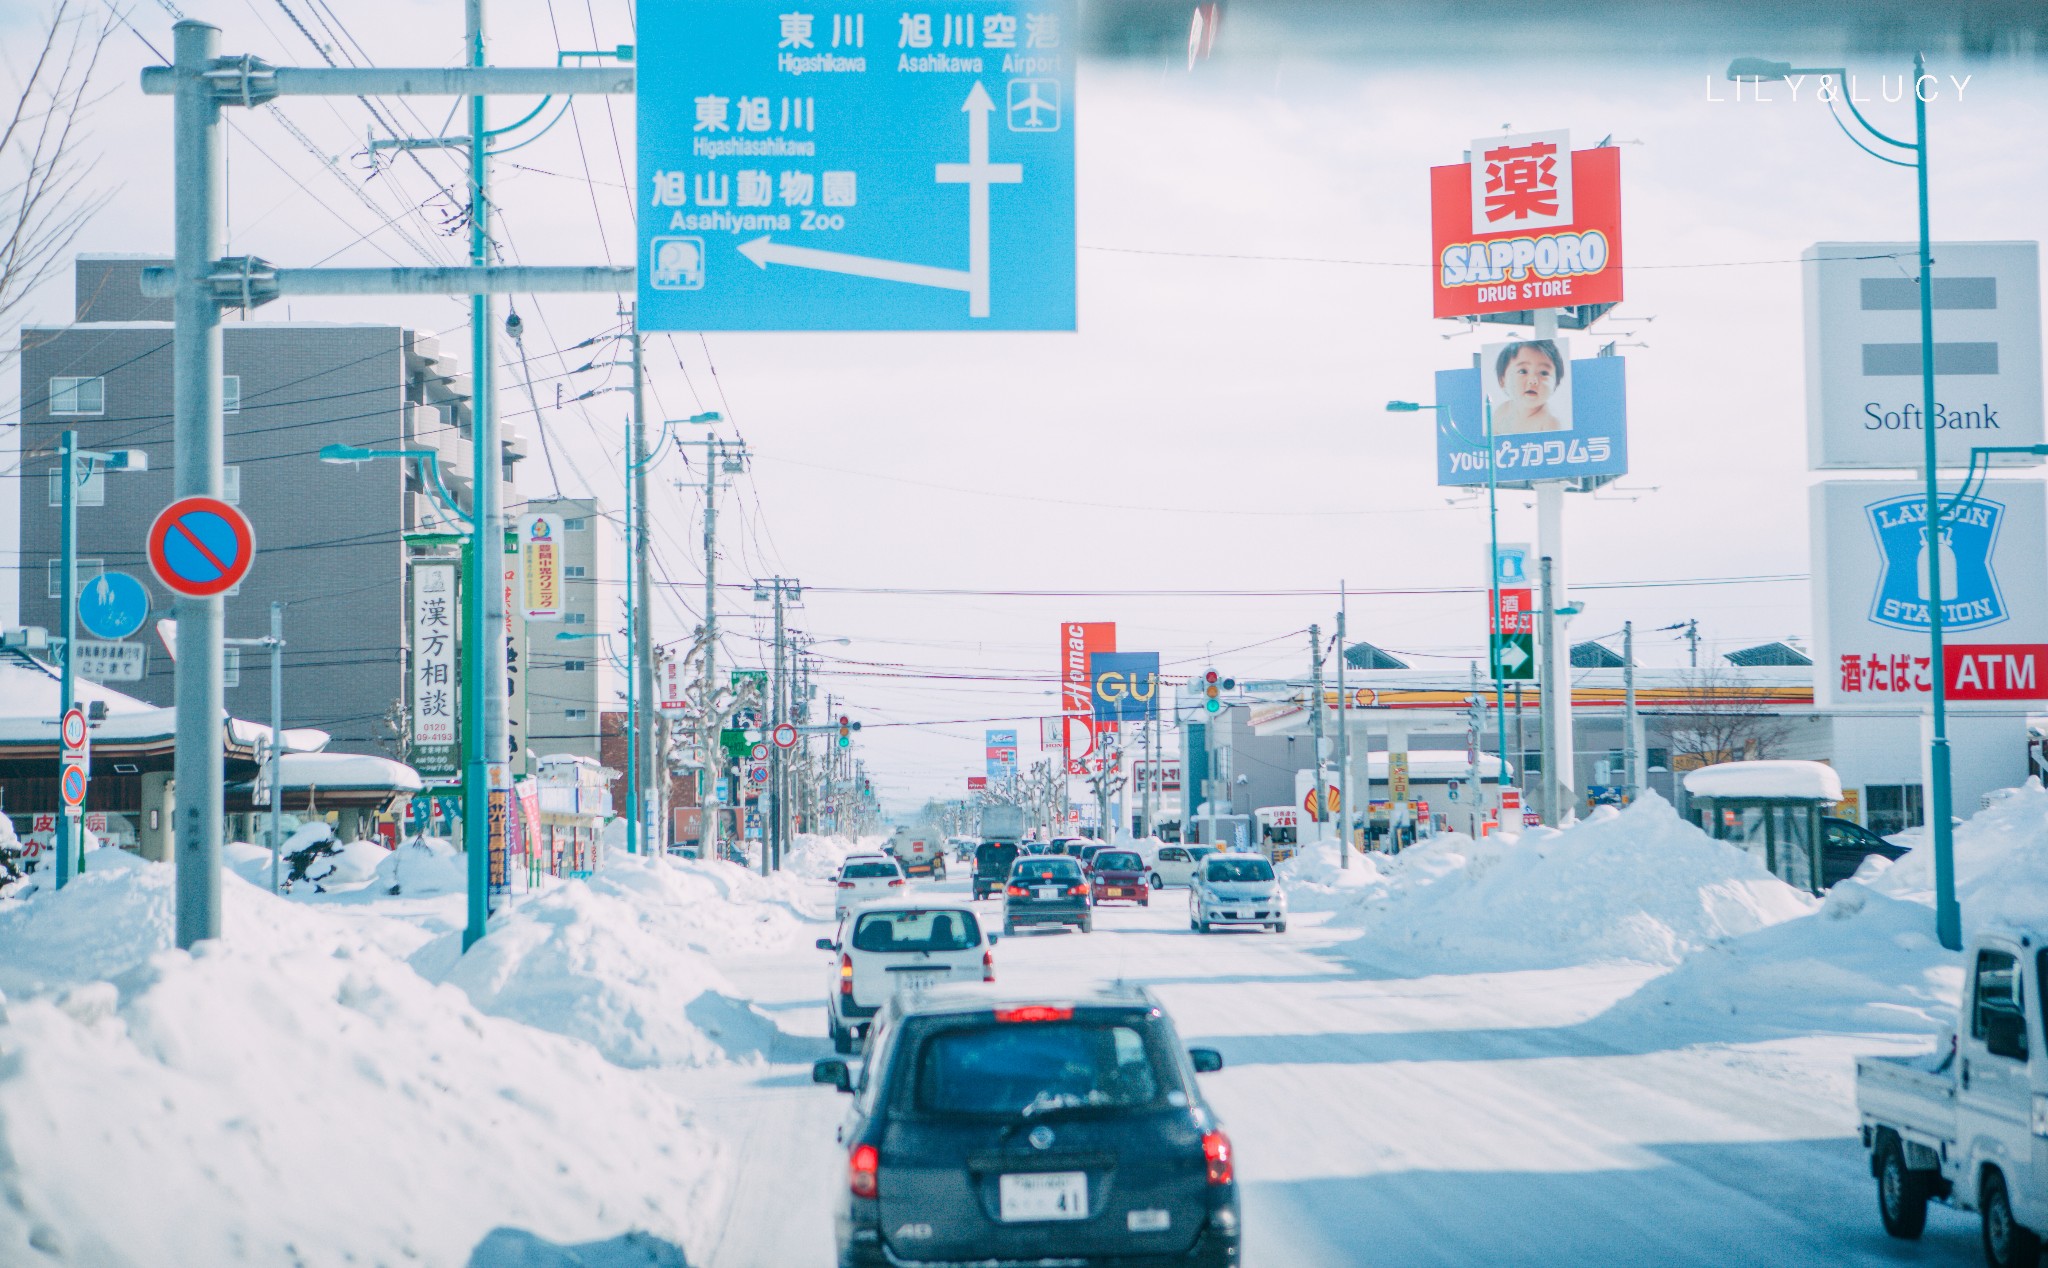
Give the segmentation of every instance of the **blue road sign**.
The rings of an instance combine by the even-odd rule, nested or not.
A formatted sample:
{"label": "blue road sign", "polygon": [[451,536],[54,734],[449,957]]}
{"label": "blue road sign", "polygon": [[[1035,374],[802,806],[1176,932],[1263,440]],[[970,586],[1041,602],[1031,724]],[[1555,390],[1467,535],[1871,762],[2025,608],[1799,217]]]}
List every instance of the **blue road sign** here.
{"label": "blue road sign", "polygon": [[1080,32],[1073,0],[981,0],[952,10],[855,2],[818,7],[795,0],[645,0],[638,17],[639,323],[647,330],[1070,330],[1075,328],[1074,87]]}
{"label": "blue road sign", "polygon": [[78,807],[82,805],[86,795],[87,777],[83,766],[76,764],[68,764],[63,767],[60,781],[61,787],[60,791],[63,802],[67,807]]}
{"label": "blue road sign", "polygon": [[142,582],[131,575],[119,572],[105,572],[83,586],[77,601],[79,623],[93,638],[112,641],[124,639],[136,633],[147,619],[150,608],[148,591]]}

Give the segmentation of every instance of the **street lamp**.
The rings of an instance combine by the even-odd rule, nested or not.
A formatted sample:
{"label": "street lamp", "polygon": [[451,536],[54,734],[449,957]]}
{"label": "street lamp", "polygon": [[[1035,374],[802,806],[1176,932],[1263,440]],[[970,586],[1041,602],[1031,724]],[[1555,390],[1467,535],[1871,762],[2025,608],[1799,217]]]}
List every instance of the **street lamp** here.
{"label": "street lamp", "polygon": [[376,459],[389,458],[419,462],[426,478],[443,504],[465,525],[473,525],[472,517],[463,511],[443,481],[439,465],[439,456],[436,451],[424,449],[371,449],[335,443],[323,446],[317,455],[322,462],[339,465],[353,465]]}
{"label": "street lamp", "polygon": [[[61,583],[59,622],[61,637],[59,727],[75,705],[75,657],[78,599],[77,490],[82,480],[90,480],[95,462],[107,471],[139,472],[148,470],[147,452],[135,449],[102,452],[79,449],[76,430],[65,430],[59,437],[61,493],[60,556]],[[56,886],[61,889],[68,883],[74,870],[83,871],[82,839],[79,831],[85,796],[82,792],[77,806],[62,804],[57,855]]]}
{"label": "street lamp", "polygon": [[[1497,499],[1498,485],[1492,414],[1490,403],[1482,390],[1481,399],[1485,431],[1484,444],[1487,460],[1489,528],[1489,578],[1490,626],[1500,626],[1500,566]],[[1506,755],[1505,694],[1498,647],[1489,637],[1489,657],[1496,707],[1498,764],[1497,793],[1508,786]],[[1472,443],[1458,428],[1446,405],[1392,400],[1386,404],[1386,412],[1397,413],[1431,411],[1437,413],[1439,424],[1468,445]],[[1556,701],[1544,701],[1546,707],[1556,707]],[[1473,797],[1480,797],[1480,788],[1474,787]],[[1369,837],[1372,829],[1369,821],[1366,830]],[[1543,778],[1550,779],[1550,773],[1546,771]]]}
{"label": "street lamp", "polygon": [[[1920,90],[1925,77],[1924,54],[1915,54],[1913,85],[1915,132],[1910,142],[1887,135],[1864,118],[1844,86],[1848,82],[1845,68],[1797,68],[1788,63],[1748,57],[1735,59],[1729,66],[1728,79],[1759,82],[1809,74],[1822,76],[1822,94],[1843,133],[1860,149],[1881,162],[1915,169],[1918,202],[1919,272],[1926,523],[1929,532],[1938,532],[1942,521],[1938,477],[1931,258],[1925,98]],[[1951,753],[1946,728],[1946,696],[1940,551],[1930,548],[1926,553],[1929,624],[1932,730],[1929,763],[1936,899],[1936,930],[1941,946],[1951,950],[1962,949],[1960,910],[1955,891],[1951,810]],[[1879,145],[1913,156],[1910,162],[1873,148],[1848,128],[1834,108],[1836,99],[1844,100],[1858,125]]]}

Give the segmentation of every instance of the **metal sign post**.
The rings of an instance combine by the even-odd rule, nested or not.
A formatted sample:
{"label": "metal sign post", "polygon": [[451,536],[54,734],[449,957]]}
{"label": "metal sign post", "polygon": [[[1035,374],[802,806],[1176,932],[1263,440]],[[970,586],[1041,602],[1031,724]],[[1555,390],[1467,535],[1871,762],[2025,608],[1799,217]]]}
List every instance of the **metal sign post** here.
{"label": "metal sign post", "polygon": [[[174,299],[175,489],[180,498],[218,498],[222,486],[221,312],[295,295],[490,294],[508,292],[628,292],[634,287],[634,269],[604,267],[506,267],[483,264],[488,212],[484,199],[483,98],[491,94],[631,94],[635,75],[630,67],[483,68],[481,0],[468,0],[470,66],[427,68],[288,68],[252,56],[220,57],[218,28],[190,20],[176,24],[173,65],[143,70],[144,93],[174,98],[174,267],[144,272],[144,294]],[[463,268],[278,269],[255,257],[223,258],[224,181],[221,127],[224,106],[254,107],[285,96],[469,96],[472,140],[472,267]],[[222,606],[217,594],[182,596],[177,603],[176,778],[177,943],[181,948],[220,935],[220,855],[223,835]],[[490,396],[490,305],[479,297],[473,310],[474,492],[478,540],[471,593],[480,630],[495,630],[504,621],[498,486],[501,457]],[[470,754],[465,842],[472,852],[465,948],[482,935],[487,918],[484,762],[506,757],[504,693],[489,688],[506,677],[503,639],[486,638],[471,663],[470,697],[482,724]]]}

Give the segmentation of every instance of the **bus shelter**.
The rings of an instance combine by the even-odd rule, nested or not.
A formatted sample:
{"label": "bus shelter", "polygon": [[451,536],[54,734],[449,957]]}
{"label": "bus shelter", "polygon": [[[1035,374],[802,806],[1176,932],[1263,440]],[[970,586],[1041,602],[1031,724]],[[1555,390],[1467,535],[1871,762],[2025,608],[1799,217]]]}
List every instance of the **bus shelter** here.
{"label": "bus shelter", "polygon": [[1714,764],[1689,772],[1683,777],[1694,819],[1711,836],[1732,842],[1762,857],[1767,869],[1784,881],[1818,894],[1823,887],[1824,816],[1843,799],[1839,774],[1825,763],[1799,760],[1758,760]]}

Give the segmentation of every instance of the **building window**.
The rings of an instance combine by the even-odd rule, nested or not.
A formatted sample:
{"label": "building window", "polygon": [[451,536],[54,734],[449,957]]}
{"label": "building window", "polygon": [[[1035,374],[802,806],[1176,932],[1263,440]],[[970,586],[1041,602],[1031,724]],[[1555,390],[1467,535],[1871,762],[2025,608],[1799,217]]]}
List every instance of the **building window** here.
{"label": "building window", "polygon": [[1880,836],[1887,836],[1923,825],[1924,821],[1921,784],[1866,786],[1864,790],[1865,826]]}
{"label": "building window", "polygon": [[223,648],[222,673],[222,684],[225,689],[239,686],[241,671],[242,649],[234,647]]}
{"label": "building window", "polygon": [[581,613],[573,612],[566,612],[563,617],[564,623],[571,625],[581,625],[586,623],[586,615]]}
{"label": "building window", "polygon": [[[80,591],[93,579],[98,577],[104,570],[104,560],[99,558],[79,558],[77,562],[77,580]],[[61,560],[50,560],[48,564],[48,598],[60,600],[63,575]]]}
{"label": "building window", "polygon": [[574,565],[566,565],[564,568],[564,576],[567,578],[582,578],[586,576],[586,570],[584,566]]}
{"label": "building window", "polygon": [[224,414],[239,413],[241,408],[241,375],[224,375],[222,381],[222,410]]}
{"label": "building window", "polygon": [[569,672],[581,672],[587,670],[587,661],[580,660],[564,660],[561,665],[562,670]]}
{"label": "building window", "polygon": [[589,713],[588,709],[578,708],[566,708],[563,715],[566,720],[586,720]]}
{"label": "building window", "polygon": [[[96,462],[89,464],[80,461],[77,469],[84,474],[74,488],[74,505],[78,507],[98,507],[104,505],[105,485],[105,471],[102,465]],[[49,469],[48,501],[52,508],[62,507],[63,485],[62,467]]]}
{"label": "building window", "polygon": [[588,526],[588,517],[569,517],[564,519],[564,527],[566,531],[579,531],[586,530]]}
{"label": "building window", "polygon": [[50,415],[99,415],[104,413],[104,379],[99,377],[54,377],[50,380],[48,400]]}
{"label": "building window", "polygon": [[240,494],[240,468],[237,464],[222,467],[222,499],[232,505],[239,506]]}

